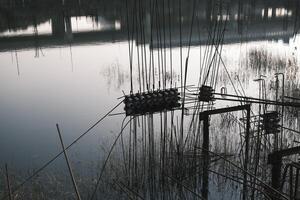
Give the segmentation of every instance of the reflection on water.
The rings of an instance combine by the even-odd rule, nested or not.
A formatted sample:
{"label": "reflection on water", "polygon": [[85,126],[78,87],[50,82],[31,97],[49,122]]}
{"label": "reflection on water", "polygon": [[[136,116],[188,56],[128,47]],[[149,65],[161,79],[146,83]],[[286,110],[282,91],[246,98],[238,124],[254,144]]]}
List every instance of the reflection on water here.
{"label": "reflection on water", "polygon": [[[213,1],[209,0],[192,1],[170,0],[161,1],[153,0],[141,1],[137,0],[89,1],[66,0],[58,1],[34,1],[0,0],[0,92],[0,164],[8,163],[12,170],[27,177],[24,171],[36,169],[61,150],[55,127],[56,122],[60,124],[65,143],[69,144],[90,126],[120,101],[119,97],[132,92],[182,86],[186,74],[186,85],[200,85],[204,83],[215,86],[216,92],[224,91],[228,93],[280,101],[284,96],[300,98],[299,81],[299,11],[300,5],[298,0]],[[190,87],[186,95],[186,115],[182,126],[180,111],[125,119],[123,124],[124,115],[116,115],[125,112],[121,106],[116,110],[69,151],[76,173],[82,176],[79,185],[85,196],[89,196],[112,142],[128,120],[132,120],[124,131],[124,137],[112,155],[111,163],[103,177],[101,186],[119,178],[121,182],[114,186],[99,190],[104,199],[129,198],[112,190],[116,186],[129,191],[133,188],[139,193],[152,199],[191,199],[196,197],[184,190],[178,181],[199,195],[202,191],[201,186],[201,151],[195,148],[202,145],[202,128],[199,117],[191,92],[197,89]],[[282,112],[280,106],[252,105],[252,129],[253,135],[252,139],[250,171],[267,183],[270,176],[263,176],[264,170],[269,169],[267,158],[273,147],[273,136],[262,135],[258,114],[266,111],[277,110],[284,113],[284,127],[300,131],[299,108],[286,107]],[[241,119],[246,116],[242,112],[221,114],[210,118],[211,150],[227,157],[243,166],[243,156],[245,124]],[[210,176],[210,199],[241,199],[243,185],[237,181],[228,182],[226,178],[214,174]],[[72,196],[72,188],[68,176],[55,177],[50,170],[46,176],[32,183],[36,188],[39,182],[60,183],[65,191],[71,191],[70,194],[53,193],[48,197],[66,199]],[[241,172],[221,159],[212,156],[211,170],[223,174],[230,174],[243,183]],[[294,146],[299,137],[286,128],[279,138],[281,147]],[[62,158],[53,164],[51,170],[58,174],[65,170]],[[181,154],[180,131],[184,130],[186,152]],[[224,107],[241,104],[221,101],[209,107]],[[249,196],[260,198],[265,195],[250,191]],[[184,72],[186,55],[188,55],[188,71]],[[175,176],[158,176],[167,172]],[[24,195],[29,194],[32,188],[28,187]],[[295,99],[286,99],[291,102],[300,102]],[[284,73],[284,80],[280,74],[274,73]],[[256,186],[252,179],[251,186]]]}
{"label": "reflection on water", "polygon": [[[1,36],[11,36],[10,38],[2,37],[0,49],[3,51],[19,49],[49,46],[58,46],[72,44],[81,44],[101,42],[122,41],[127,40],[127,29],[131,29],[131,19],[138,20],[144,28],[143,32],[146,42],[155,48],[159,45],[160,38],[154,34],[152,40],[150,30],[157,32],[162,26],[164,33],[164,39],[169,41],[170,31],[172,34],[171,43],[167,42],[165,45],[179,46],[179,39],[181,38],[181,45],[187,45],[191,21],[190,15],[192,2],[188,2],[180,10],[175,0],[165,4],[161,2],[151,5],[151,1],[144,1],[137,7],[134,2],[130,2],[126,11],[126,2],[122,1],[115,1],[108,3],[104,1],[97,1],[86,4],[82,2],[78,5],[77,1],[64,2],[56,1],[56,3],[34,2],[13,3],[9,2],[1,4],[1,13],[0,30],[3,32]],[[232,1],[228,4],[222,1],[216,2],[205,0],[201,0],[197,5],[195,16],[199,26],[193,31],[198,34],[193,34],[191,43],[195,45],[207,43],[207,39],[210,33],[207,29],[213,25],[213,20],[216,19],[222,21],[228,19],[224,43],[236,43],[244,41],[279,40],[287,42],[292,38],[299,28],[298,14],[298,0],[292,0],[288,2],[282,1],[255,1],[251,2],[245,1]],[[223,7],[218,12],[213,6],[215,4]],[[140,43],[141,36],[136,34],[133,37]],[[160,24],[151,23],[159,18]],[[165,8],[165,15],[156,12],[160,12]],[[182,22],[181,32],[179,29],[179,22]],[[178,14],[182,15],[180,20]],[[154,13],[152,9],[157,9]],[[126,20],[130,18],[130,23]]]}
{"label": "reflection on water", "polygon": [[120,69],[120,63],[116,62],[117,63],[112,63],[112,64],[107,66],[103,69],[101,70],[100,74],[107,79],[107,86],[109,90],[112,89],[119,91],[121,90],[121,86],[123,86],[125,82],[129,82],[130,80],[130,76],[127,72]]}

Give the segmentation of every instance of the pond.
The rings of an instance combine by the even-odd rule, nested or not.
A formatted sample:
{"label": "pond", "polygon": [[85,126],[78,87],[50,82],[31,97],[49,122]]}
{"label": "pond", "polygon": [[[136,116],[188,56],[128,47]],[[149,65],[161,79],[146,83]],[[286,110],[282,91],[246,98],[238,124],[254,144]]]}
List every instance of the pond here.
{"label": "pond", "polygon": [[[183,161],[185,156],[175,156],[179,152],[188,155],[193,146],[202,145],[200,126],[197,112],[205,110],[241,105],[241,101],[224,101],[224,94],[231,94],[280,102],[283,96],[288,96],[285,101],[299,103],[300,94],[299,85],[300,74],[299,69],[299,10],[300,6],[298,0],[256,1],[165,0],[87,1],[80,0],[44,1],[28,1],[6,0],[0,2],[0,92],[0,165],[2,174],[6,163],[13,175],[14,188],[62,150],[56,126],[59,125],[66,146],[70,144],[110,111],[115,105],[121,104],[67,151],[77,177],[90,177],[78,184],[85,199],[92,198],[92,191],[109,150],[125,124],[124,134],[122,144],[118,141],[111,162],[117,165],[108,163],[106,174],[118,174],[130,183],[126,188],[121,182],[115,186],[126,190],[120,198],[130,198],[124,194],[149,199],[192,199],[197,197],[186,191],[177,192],[172,196],[169,192],[178,186],[171,187],[168,179],[155,174],[158,167],[149,163],[156,163],[163,168],[161,174],[171,166],[172,172],[177,175],[175,183],[187,184],[196,193],[201,193],[201,187],[194,182],[188,183],[182,180],[180,169],[186,167],[176,164],[183,163],[199,168],[197,161],[201,162],[201,156]],[[125,118],[123,99],[123,95],[177,87],[186,109],[145,115],[134,118],[130,117]],[[243,150],[241,123],[245,123],[239,118],[246,117],[240,113],[219,115],[210,119],[211,141],[210,149],[228,156],[234,154],[233,160],[242,165],[243,156],[238,156]],[[299,107],[293,106],[284,107],[252,103],[252,117],[267,111],[279,111],[283,116],[282,127],[277,148],[297,146],[298,136],[293,130],[299,133]],[[45,198],[75,198],[66,166],[62,155],[41,173],[64,174],[61,191],[72,191],[68,194],[50,194]],[[242,195],[242,184],[236,184],[237,190],[232,187],[225,192],[228,182],[220,189],[215,181],[219,177],[211,177],[209,199],[239,199]],[[217,100],[212,104],[202,107],[197,101],[197,93],[200,85],[210,85],[215,89]],[[251,161],[256,162],[256,153],[260,151],[270,153],[273,148],[273,136],[267,136],[260,149],[251,138]],[[29,187],[36,182],[32,181],[18,196],[39,199],[42,196],[27,196],[34,194]],[[97,198],[116,199],[115,195],[109,196],[113,189],[99,189]],[[262,131],[255,121],[251,125],[253,133]],[[265,157],[256,166],[268,168]],[[266,182],[271,181],[259,174],[261,169],[257,169],[255,174]],[[151,176],[142,188],[136,185]],[[170,164],[168,159],[174,155],[175,162]],[[261,198],[259,191],[254,193],[257,197]],[[162,184],[159,190],[154,184]],[[253,174],[255,166],[250,166]],[[92,185],[84,187],[87,182]],[[189,169],[185,176],[193,170]]]}

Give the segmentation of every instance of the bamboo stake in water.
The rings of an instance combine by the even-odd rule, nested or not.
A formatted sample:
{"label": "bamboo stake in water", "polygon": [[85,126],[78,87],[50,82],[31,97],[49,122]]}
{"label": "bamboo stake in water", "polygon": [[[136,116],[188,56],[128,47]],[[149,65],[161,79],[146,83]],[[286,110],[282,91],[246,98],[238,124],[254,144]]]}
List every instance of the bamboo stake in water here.
{"label": "bamboo stake in water", "polygon": [[12,196],[11,190],[9,177],[7,164],[5,164],[5,169],[6,177],[7,187],[9,196],[9,200],[12,200],[13,199]]}
{"label": "bamboo stake in water", "polygon": [[78,190],[77,186],[72,170],[68,157],[66,150],[65,152],[65,147],[63,141],[59,127],[59,126],[60,125],[56,124],[58,134],[59,134],[60,141],[62,146],[64,155],[67,163],[68,168],[72,181],[76,195],[78,200],[81,200],[80,194]]}

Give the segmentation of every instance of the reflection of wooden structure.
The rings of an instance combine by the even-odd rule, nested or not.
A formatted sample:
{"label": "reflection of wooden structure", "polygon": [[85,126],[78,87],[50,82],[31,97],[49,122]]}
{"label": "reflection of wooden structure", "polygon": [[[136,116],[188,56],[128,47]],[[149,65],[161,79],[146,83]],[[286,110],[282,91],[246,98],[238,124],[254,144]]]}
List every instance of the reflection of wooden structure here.
{"label": "reflection of wooden structure", "polygon": [[251,110],[250,108],[250,104],[246,104],[248,105],[237,106],[205,111],[201,113],[200,114],[200,118],[203,122],[203,144],[202,148],[203,160],[203,166],[202,187],[202,196],[204,199],[208,199],[208,195],[209,187],[208,189],[209,181],[209,172],[208,174],[210,160],[209,151],[209,116],[212,115],[231,112],[245,110],[247,111],[247,116],[245,142],[245,151],[244,168],[244,172],[243,176],[244,180],[243,187],[243,199],[247,199],[247,175],[249,159],[249,147],[250,119],[250,114]]}
{"label": "reflection of wooden structure", "polygon": [[[289,189],[289,193],[290,199],[294,199],[299,200],[300,198],[299,178],[300,167],[300,163],[294,162],[291,163],[287,165],[286,166],[284,170],[283,176],[282,176],[283,178],[281,186],[281,191],[282,191],[285,180],[285,178],[289,176],[289,183],[288,181]],[[294,175],[294,171],[296,171],[296,173],[294,177]],[[287,175],[287,174],[289,170],[289,175]],[[295,181],[294,179],[295,178]]]}
{"label": "reflection of wooden structure", "polygon": [[[268,163],[272,165],[272,187],[277,190],[281,190],[282,188],[280,183],[282,179],[281,176],[282,158],[287,156],[294,155],[300,153],[300,146],[296,147],[277,151],[275,151],[268,156]],[[290,197],[294,196],[292,190],[293,192],[293,168],[296,168],[297,177],[295,186],[296,185],[294,193],[299,198],[299,194],[298,182],[300,166],[298,162],[295,166],[295,164],[292,163],[286,166],[285,172],[288,168],[286,167],[290,167]],[[271,195],[273,200],[277,200],[279,198],[275,195]],[[287,172],[283,173],[286,174],[286,173]]]}
{"label": "reflection of wooden structure", "polygon": [[262,126],[265,131],[265,134],[275,134],[280,133],[280,129],[279,121],[280,123],[279,113],[276,111],[271,111],[273,112],[268,112],[261,115],[262,119],[263,117],[263,122]]}

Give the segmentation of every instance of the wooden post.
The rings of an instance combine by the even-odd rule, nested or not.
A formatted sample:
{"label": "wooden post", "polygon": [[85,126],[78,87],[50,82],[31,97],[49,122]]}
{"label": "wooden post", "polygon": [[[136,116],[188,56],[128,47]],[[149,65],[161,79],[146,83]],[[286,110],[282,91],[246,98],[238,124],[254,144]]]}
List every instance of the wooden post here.
{"label": "wooden post", "polygon": [[[268,163],[272,165],[271,174],[272,172],[272,188],[273,188],[278,191],[281,192],[280,184],[281,180],[281,173],[282,161],[282,157],[288,156],[300,153],[300,146],[296,146],[298,147],[294,147],[282,150],[276,151],[268,155]],[[272,200],[277,200],[280,198],[275,194],[272,195]]]}
{"label": "wooden post", "polygon": [[203,167],[202,186],[202,196],[204,199],[208,199],[209,183],[209,173],[208,171],[210,158],[209,157],[209,115],[206,114],[203,119],[203,146],[202,150],[203,160]]}
{"label": "wooden post", "polygon": [[246,131],[245,140],[245,154],[244,167],[243,180],[244,178],[243,185],[243,200],[246,200],[247,198],[248,193],[247,180],[248,165],[249,159],[249,152],[250,128],[250,116],[251,112],[250,105],[248,105],[246,109],[247,113]]}
{"label": "wooden post", "polygon": [[[281,157],[277,157],[276,155],[272,161],[272,167],[271,171],[272,175],[272,188],[276,189],[276,190],[280,191],[280,185],[281,175],[282,159]],[[272,196],[272,200],[278,200],[278,198],[274,193]]]}
{"label": "wooden post", "polygon": [[247,175],[248,171],[249,153],[250,131],[250,122],[251,106],[252,105],[249,104],[245,105],[231,107],[223,108],[213,110],[205,111],[201,113],[200,114],[200,119],[203,120],[203,143],[202,148],[203,162],[203,166],[202,189],[201,193],[203,198],[206,199],[208,198],[209,177],[208,170],[210,161],[209,150],[209,116],[212,115],[236,111],[245,110],[247,111],[247,120],[246,129],[245,144],[246,142],[245,149],[244,171],[243,196],[243,200],[247,199]]}
{"label": "wooden post", "polygon": [[59,126],[60,125],[56,124],[58,134],[59,134],[60,141],[63,149],[63,154],[64,152],[65,159],[67,163],[67,164],[70,174],[74,188],[76,195],[78,200],[81,200],[80,194],[78,190],[77,186],[72,170],[71,165],[68,158],[67,152],[65,151],[65,147],[63,141],[59,127]]}

